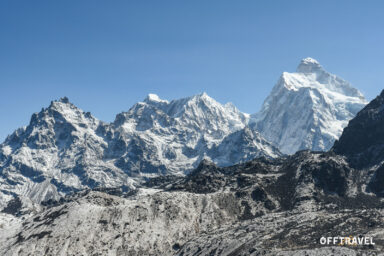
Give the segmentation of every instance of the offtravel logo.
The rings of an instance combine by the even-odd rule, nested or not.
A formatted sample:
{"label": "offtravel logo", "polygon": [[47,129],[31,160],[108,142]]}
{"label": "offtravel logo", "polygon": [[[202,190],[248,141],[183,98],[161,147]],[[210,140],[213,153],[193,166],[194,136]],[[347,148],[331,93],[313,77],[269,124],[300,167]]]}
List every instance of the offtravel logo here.
{"label": "offtravel logo", "polygon": [[357,236],[359,237],[353,236],[344,237],[340,236],[335,236],[337,237],[321,237],[320,240],[320,244],[323,245],[330,245],[349,246],[355,246],[362,245],[364,246],[375,245],[375,244],[372,237],[366,236]]}

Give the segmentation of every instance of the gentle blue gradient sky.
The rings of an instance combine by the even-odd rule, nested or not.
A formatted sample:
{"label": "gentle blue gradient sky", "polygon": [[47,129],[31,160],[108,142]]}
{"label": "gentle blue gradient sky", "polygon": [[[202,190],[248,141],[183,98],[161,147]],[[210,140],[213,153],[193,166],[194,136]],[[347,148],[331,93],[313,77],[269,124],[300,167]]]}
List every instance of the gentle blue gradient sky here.
{"label": "gentle blue gradient sky", "polygon": [[247,1],[203,0],[185,1],[151,0],[123,1],[89,0],[41,1],[1,0],[0,8],[0,142],[17,127],[29,124],[31,114],[49,105],[51,100],[66,96],[76,105],[105,121],[112,121],[117,113],[128,110],[134,103],[145,98],[148,93],[155,93],[168,100],[193,95],[204,91],[221,103],[231,101],[242,111],[252,113],[258,111],[263,101],[283,71],[294,71],[302,58],[310,56],[318,60],[329,71],[346,79],[371,99],[383,89],[384,53],[384,1],[276,1]]}

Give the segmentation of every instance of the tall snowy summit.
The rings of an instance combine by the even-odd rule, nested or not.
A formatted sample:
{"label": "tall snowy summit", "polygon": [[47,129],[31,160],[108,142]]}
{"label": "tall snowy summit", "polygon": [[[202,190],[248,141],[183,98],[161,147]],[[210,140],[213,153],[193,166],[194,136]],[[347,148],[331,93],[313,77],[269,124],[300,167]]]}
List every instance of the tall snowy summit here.
{"label": "tall snowy summit", "polygon": [[312,58],[305,58],[300,63],[295,73],[283,72],[279,80],[272,90],[271,94],[267,97],[263,104],[261,111],[253,116],[251,122],[255,128],[260,132],[262,136],[280,149],[283,153],[292,154],[299,150],[306,149],[321,151],[327,150],[331,148],[335,140],[339,138],[343,129],[348,123],[367,103],[363,95],[348,82],[334,75],[329,73],[322,67],[318,61]]}

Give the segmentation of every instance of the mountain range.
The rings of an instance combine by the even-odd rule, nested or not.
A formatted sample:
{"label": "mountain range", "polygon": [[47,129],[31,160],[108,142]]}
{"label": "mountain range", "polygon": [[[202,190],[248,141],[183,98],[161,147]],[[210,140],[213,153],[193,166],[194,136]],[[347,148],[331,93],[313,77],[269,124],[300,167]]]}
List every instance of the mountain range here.
{"label": "mountain range", "polygon": [[17,196],[23,199],[24,203],[32,204],[50,200],[57,200],[63,196],[89,188],[111,188],[118,187],[133,188],[148,178],[166,175],[176,175],[183,176],[198,166],[203,159],[209,160],[222,167],[245,162],[258,157],[277,158],[303,149],[318,150],[328,150],[340,135],[343,128],[348,122],[366,103],[361,93],[347,82],[325,71],[317,61],[310,58],[302,59],[296,73],[284,73],[264,103],[260,112],[251,115],[240,112],[232,103],[222,105],[204,93],[190,97],[171,101],[164,100],[153,94],[149,94],[145,100],[134,105],[126,112],[118,114],[112,123],[105,123],[76,107],[66,98],[51,102],[50,106],[32,115],[29,125],[14,131],[0,146],[0,206],[4,207],[8,201]]}

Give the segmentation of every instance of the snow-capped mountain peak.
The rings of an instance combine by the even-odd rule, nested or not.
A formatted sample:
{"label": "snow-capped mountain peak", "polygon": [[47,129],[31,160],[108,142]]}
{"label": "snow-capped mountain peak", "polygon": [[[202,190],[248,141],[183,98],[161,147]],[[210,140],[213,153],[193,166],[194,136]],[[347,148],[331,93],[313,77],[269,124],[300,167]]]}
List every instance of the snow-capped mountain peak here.
{"label": "snow-capped mountain peak", "polygon": [[[243,128],[248,121],[246,115],[241,112],[235,107],[229,108],[210,97],[207,93],[203,92],[203,93],[170,102],[167,113],[171,116],[183,120],[187,121],[187,118],[197,119],[199,125],[203,127],[218,128],[218,126],[225,122],[230,131],[234,131]],[[224,125],[221,129],[225,129]]]}
{"label": "snow-capped mountain peak", "polygon": [[301,87],[311,87],[315,88],[319,90],[327,90],[331,92],[340,94],[344,96],[357,97],[364,99],[364,97],[361,92],[360,92],[350,84],[350,83],[339,77],[326,71],[317,60],[308,57],[302,60],[294,73],[284,72],[282,78],[287,88],[294,87],[296,90]]}
{"label": "snow-capped mountain peak", "polygon": [[321,71],[323,71],[323,68],[318,61],[312,58],[308,57],[303,59],[302,59],[296,71],[298,73],[311,73]]}
{"label": "snow-capped mountain peak", "polygon": [[161,99],[158,95],[150,93],[145,99],[144,102],[149,103],[153,103],[151,102],[158,103],[168,103],[168,101],[166,100]]}
{"label": "snow-capped mountain peak", "polygon": [[[106,125],[89,114],[74,106],[66,97],[56,101],[52,101],[50,105],[39,112],[33,114],[29,125],[22,129],[19,129],[11,135],[0,145],[0,190],[9,194],[0,194],[0,207],[10,195],[17,195],[23,198],[29,198],[35,202],[39,202],[50,199],[56,199],[66,194],[82,189],[101,185],[105,187],[127,184],[131,182],[127,177],[122,177],[123,172],[109,162],[103,161],[104,150],[108,147],[108,143],[98,129]],[[11,149],[12,154],[1,154],[3,152],[8,153]]]}
{"label": "snow-capped mountain peak", "polygon": [[256,129],[268,140],[279,147],[282,152],[290,154],[302,149],[321,150],[328,150],[332,146],[334,141],[340,136],[343,129],[351,118],[367,103],[362,94],[348,82],[328,72],[321,66],[319,62],[311,58],[305,58],[300,63],[295,73],[284,72],[270,94],[264,102],[260,112],[252,116],[251,124],[255,124]]}
{"label": "snow-capped mountain peak", "polygon": [[44,114],[52,116],[54,118],[62,118],[68,122],[78,124],[83,127],[86,125],[94,125],[98,124],[98,120],[92,116],[90,112],[85,112],[70,102],[68,98],[64,97],[59,100],[51,102],[50,106],[38,114],[39,115]]}

